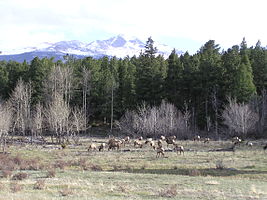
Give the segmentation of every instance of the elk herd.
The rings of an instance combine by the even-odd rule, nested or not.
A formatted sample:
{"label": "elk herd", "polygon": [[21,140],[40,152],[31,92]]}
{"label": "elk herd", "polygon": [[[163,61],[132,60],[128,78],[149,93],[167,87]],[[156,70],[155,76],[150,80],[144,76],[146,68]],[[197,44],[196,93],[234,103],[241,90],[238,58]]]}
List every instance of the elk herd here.
{"label": "elk herd", "polygon": [[[103,151],[107,148],[108,151],[113,150],[120,150],[127,145],[130,146],[130,145],[135,148],[143,148],[146,146],[150,147],[152,150],[156,152],[156,157],[165,156],[165,152],[168,151],[176,152],[177,154],[184,155],[185,150],[184,146],[178,144],[176,140],[176,136],[165,136],[161,135],[158,139],[148,138],[145,139],[141,136],[137,138],[131,138],[128,136],[119,139],[113,137],[109,138],[107,142],[103,144],[103,142],[98,144],[94,143],[91,143],[88,148],[88,151]],[[211,140],[211,139],[207,137],[202,139],[199,135],[195,135],[192,139],[193,142],[203,142],[204,144],[208,144]],[[233,146],[235,146],[239,145],[244,142],[238,137],[234,137],[233,136],[232,141]],[[252,147],[253,143],[249,141],[244,144],[248,146],[248,147]],[[267,144],[262,148],[265,150],[267,149]]]}
{"label": "elk herd", "polygon": [[150,146],[152,150],[156,151],[156,157],[164,156],[165,154],[165,149],[163,144],[166,143],[168,149],[171,144],[173,148],[171,150],[180,154],[184,154],[184,147],[176,143],[176,136],[162,136],[157,140],[152,139],[154,138],[149,138],[143,139],[143,137],[142,136],[134,139],[130,139],[130,138],[131,137],[127,136],[125,138],[119,139],[113,137],[108,139],[107,143],[102,143],[98,144],[94,143],[91,143],[88,148],[88,151],[103,151],[106,147],[108,151],[113,150],[119,150],[127,145],[131,145],[132,144],[134,148],[142,148],[145,146]]}

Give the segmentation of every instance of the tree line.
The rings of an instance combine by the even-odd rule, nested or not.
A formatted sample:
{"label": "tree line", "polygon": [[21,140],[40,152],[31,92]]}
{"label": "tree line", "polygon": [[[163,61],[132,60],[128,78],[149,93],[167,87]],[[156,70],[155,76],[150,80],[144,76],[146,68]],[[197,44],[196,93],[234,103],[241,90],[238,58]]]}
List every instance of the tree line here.
{"label": "tree line", "polygon": [[[78,133],[99,121],[109,123],[111,127],[117,125],[125,131],[126,117],[137,116],[144,110],[151,112],[151,116],[162,115],[166,116],[164,108],[177,115],[179,119],[187,119],[179,122],[178,127],[192,132],[201,131],[218,135],[229,128],[235,132],[241,132],[239,121],[234,129],[229,123],[234,120],[228,117],[225,113],[228,105],[237,106],[236,109],[247,107],[253,113],[252,115],[257,127],[249,133],[256,137],[264,137],[266,121],[266,102],[267,50],[258,42],[254,47],[248,47],[244,38],[240,45],[235,45],[227,50],[221,50],[214,40],[207,41],[196,54],[191,55],[187,52],[181,55],[177,55],[174,49],[167,59],[157,54],[157,50],[152,39],[148,38],[144,50],[141,51],[139,56],[120,58],[106,56],[99,59],[88,57],[81,59],[76,59],[70,55],[66,55],[63,61],[56,61],[52,58],[35,58],[28,64],[25,60],[22,64],[14,61],[0,61],[0,95],[3,105],[11,106],[13,111],[12,124],[14,130],[24,134],[27,130],[35,128],[35,133],[42,129],[51,130],[56,138],[61,139],[60,135],[71,136]],[[147,133],[151,130],[159,130],[156,125],[151,128],[140,124],[139,128],[130,127],[133,132]],[[165,127],[161,131],[168,133],[178,131],[175,127],[170,129]],[[169,116],[163,119],[160,124],[169,123],[173,119]],[[39,123],[44,116],[46,123]],[[117,119],[125,123],[116,123]],[[28,128],[30,122],[35,124]],[[72,119],[72,124],[66,119]],[[149,110],[156,107],[156,110]]]}

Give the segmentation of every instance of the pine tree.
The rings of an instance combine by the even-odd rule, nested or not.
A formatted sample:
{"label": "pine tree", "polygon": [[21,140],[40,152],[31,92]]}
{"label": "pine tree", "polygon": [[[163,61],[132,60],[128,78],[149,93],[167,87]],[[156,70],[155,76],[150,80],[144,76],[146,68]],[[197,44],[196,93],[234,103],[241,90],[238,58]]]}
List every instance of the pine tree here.
{"label": "pine tree", "polygon": [[166,64],[164,58],[161,56],[156,57],[157,49],[154,45],[154,41],[150,38],[148,38],[148,40],[145,46],[145,52],[140,54],[137,65],[136,88],[137,101],[139,104],[143,101],[147,102],[150,105],[159,105],[163,97],[163,88],[164,80],[166,76]]}
{"label": "pine tree", "polygon": [[255,47],[250,49],[251,54],[250,55],[251,65],[253,72],[253,77],[254,83],[256,87],[258,95],[259,94],[261,94],[262,90],[267,87],[267,52],[265,48],[261,47],[261,45],[260,41],[258,41]]}
{"label": "pine tree", "polygon": [[241,58],[239,68],[238,66],[237,75],[236,77],[237,79],[236,85],[236,89],[235,93],[238,101],[240,102],[244,102],[248,101],[251,97],[251,96],[256,94],[256,88],[253,82],[253,77],[251,64],[248,55],[248,51],[246,43],[245,38],[244,38],[241,44],[240,53]]}
{"label": "pine tree", "polygon": [[165,87],[166,97],[168,100],[170,102],[177,106],[181,106],[182,105],[184,100],[182,91],[183,79],[182,74],[183,76],[183,65],[180,60],[177,54],[176,53],[175,48],[170,55],[168,59],[168,66],[167,75],[165,83]]}

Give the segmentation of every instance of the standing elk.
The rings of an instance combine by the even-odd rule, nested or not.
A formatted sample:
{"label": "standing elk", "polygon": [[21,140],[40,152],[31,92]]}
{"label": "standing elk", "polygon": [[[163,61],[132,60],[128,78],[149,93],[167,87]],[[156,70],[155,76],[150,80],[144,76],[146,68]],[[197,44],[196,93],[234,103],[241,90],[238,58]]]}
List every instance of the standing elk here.
{"label": "standing elk", "polygon": [[163,147],[157,147],[156,151],[157,153],[156,157],[160,157],[160,154],[163,158],[164,156],[164,151]]}
{"label": "standing elk", "polygon": [[196,135],[195,137],[194,135],[193,141],[200,141],[201,139],[202,138],[198,135]]}
{"label": "standing elk", "polygon": [[184,147],[182,146],[177,145],[179,144],[175,144],[174,147],[174,152],[175,150],[178,155],[178,151],[181,155],[183,153],[184,156]]}

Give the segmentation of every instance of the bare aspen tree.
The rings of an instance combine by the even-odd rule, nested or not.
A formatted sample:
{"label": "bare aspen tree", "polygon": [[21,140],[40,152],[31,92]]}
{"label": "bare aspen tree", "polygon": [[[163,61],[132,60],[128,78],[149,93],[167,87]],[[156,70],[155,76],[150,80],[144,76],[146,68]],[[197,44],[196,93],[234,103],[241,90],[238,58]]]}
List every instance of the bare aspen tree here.
{"label": "bare aspen tree", "polygon": [[43,128],[44,118],[43,111],[44,111],[43,107],[39,101],[37,105],[36,104],[35,112],[34,112],[32,121],[33,125],[33,137],[42,136],[42,132]]}
{"label": "bare aspen tree", "polygon": [[2,149],[4,153],[6,150],[6,141],[9,134],[9,131],[11,127],[12,119],[12,113],[9,105],[0,102],[0,145],[2,145]]}
{"label": "bare aspen tree", "polygon": [[134,135],[135,131],[139,129],[139,126],[137,118],[136,112],[131,111],[127,110],[122,118],[118,121],[116,125],[122,130],[122,132],[127,134],[128,135]]}
{"label": "bare aspen tree", "polygon": [[68,104],[69,104],[73,87],[73,69],[69,67],[55,66],[54,67],[49,75],[48,80],[46,80],[46,96],[48,101],[51,101],[52,96],[54,99],[56,95],[60,95],[63,96],[63,97]]}
{"label": "bare aspen tree", "polygon": [[217,96],[217,92],[216,88],[213,88],[212,97],[212,106],[215,113],[215,121],[214,119],[215,125],[215,134],[217,138],[218,136],[218,107],[219,105]]}
{"label": "bare aspen tree", "polygon": [[188,105],[185,101],[184,105],[183,120],[181,121],[184,121],[184,128],[186,132],[187,133],[188,133],[190,128],[190,124],[191,112],[190,113]]}
{"label": "bare aspen tree", "polygon": [[225,108],[222,114],[223,119],[225,124],[227,125],[229,129],[234,131],[238,134],[242,134],[244,136],[251,130],[255,127],[255,125],[259,118],[257,114],[253,111],[249,105],[249,104],[242,103],[238,103],[237,104],[236,99],[227,98],[229,103]]}
{"label": "bare aspen tree", "polygon": [[31,120],[31,98],[32,92],[31,83],[24,83],[20,78],[10,98],[13,114],[13,131],[14,131],[18,132],[23,134],[21,135],[25,135],[26,130],[29,131],[31,130],[31,125],[32,127]]}
{"label": "bare aspen tree", "polygon": [[257,96],[254,98],[253,99],[252,104],[254,109],[258,115],[259,116],[259,120],[257,124],[256,123],[257,128],[257,132],[262,136],[263,133],[266,128],[266,122],[267,110],[266,106],[267,96],[266,91],[264,88],[261,92],[261,96]]}
{"label": "bare aspen tree", "polygon": [[[86,126],[87,126],[88,120],[88,97],[90,90],[90,83],[91,75],[91,71],[87,69],[84,66],[82,70],[83,76],[82,80],[83,92],[83,105],[84,121]],[[85,127],[85,132],[87,129],[87,127]]]}
{"label": "bare aspen tree", "polygon": [[86,119],[85,114],[82,110],[78,108],[74,108],[72,112],[72,119],[71,117],[72,128],[71,133],[72,131],[72,138],[76,144],[78,143],[79,139],[79,133],[82,131],[86,130]]}
{"label": "bare aspen tree", "polygon": [[208,105],[209,101],[208,103],[208,97],[206,97],[205,102],[205,109],[206,123],[206,129],[208,133],[210,131],[211,123],[210,116],[208,114]]}
{"label": "bare aspen tree", "polygon": [[141,134],[145,136],[150,135],[156,135],[154,136],[163,135],[168,135],[173,134],[182,136],[182,134],[187,132],[189,128],[189,118],[192,116],[188,110],[183,113],[177,110],[173,104],[167,103],[164,100],[159,107],[149,107],[144,103],[135,111],[127,111],[118,123],[120,128],[127,133],[134,133]]}
{"label": "bare aspen tree", "polygon": [[57,139],[57,143],[61,143],[65,142],[66,139],[67,141],[69,136],[70,130],[69,118],[70,114],[70,107],[60,94],[56,94],[52,101],[48,106],[46,113],[46,117],[49,125],[49,128],[52,133],[52,138],[54,134]]}

